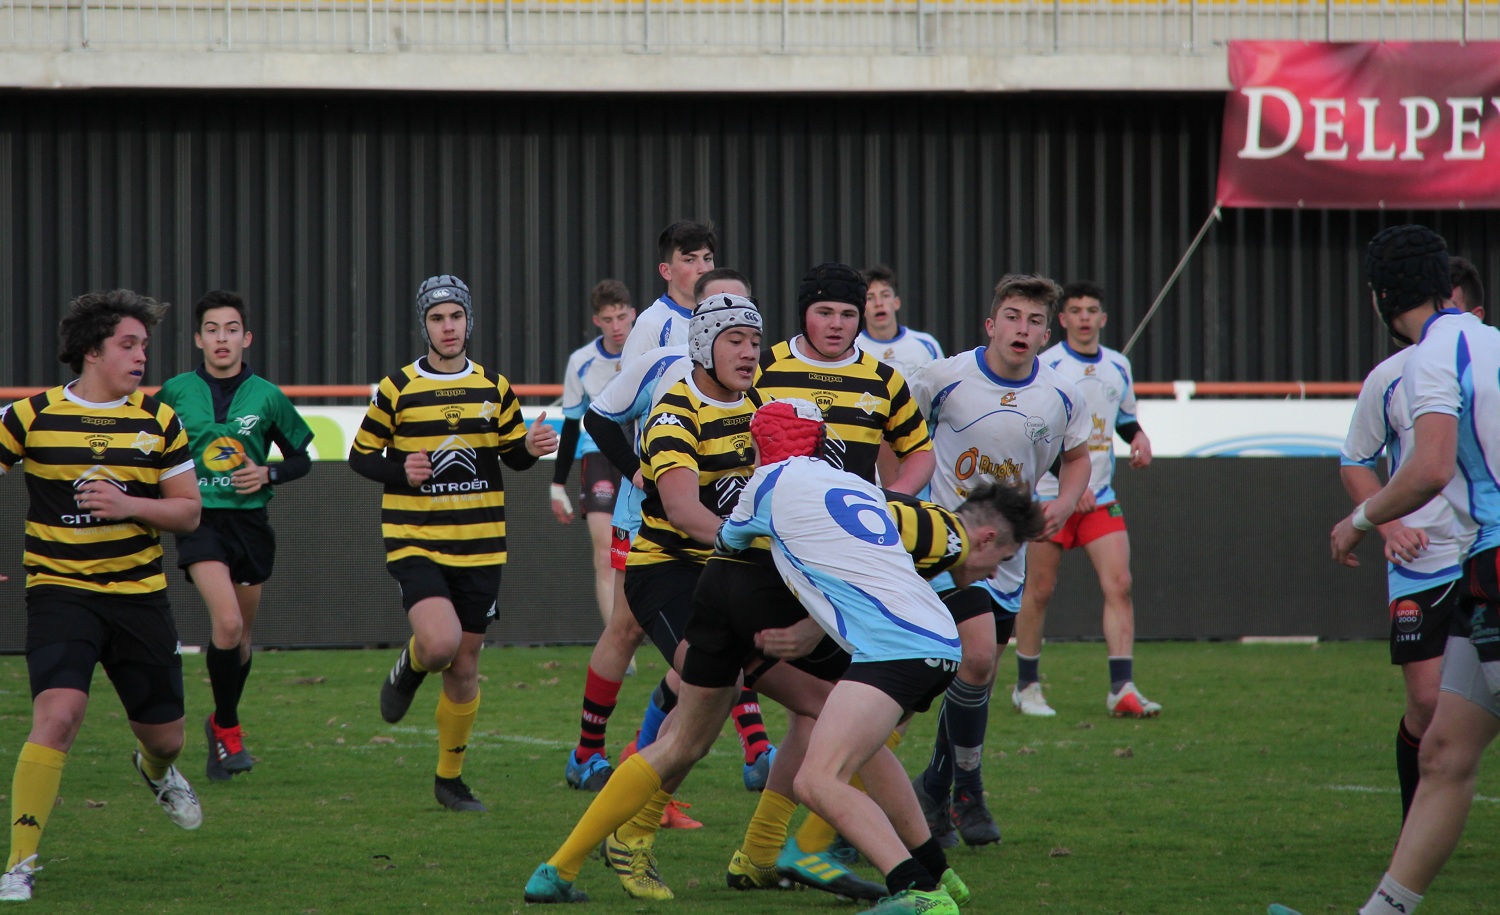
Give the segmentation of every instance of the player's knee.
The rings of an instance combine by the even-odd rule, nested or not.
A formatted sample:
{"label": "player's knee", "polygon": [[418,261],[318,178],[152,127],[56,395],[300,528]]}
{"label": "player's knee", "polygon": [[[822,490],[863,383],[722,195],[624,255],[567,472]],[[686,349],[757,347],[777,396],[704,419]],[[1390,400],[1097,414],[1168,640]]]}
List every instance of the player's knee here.
{"label": "player's knee", "polygon": [[1420,739],[1431,724],[1436,709],[1437,699],[1436,693],[1429,695],[1422,691],[1413,691],[1408,693],[1407,700],[1407,706],[1404,718],[1407,731]]}
{"label": "player's knee", "polygon": [[985,644],[963,644],[958,676],[969,683],[991,683],[995,677],[997,662],[997,646],[992,642]]}
{"label": "player's knee", "polygon": [[1477,752],[1470,742],[1454,739],[1452,735],[1437,733],[1430,733],[1423,737],[1419,755],[1420,776],[1423,781],[1454,783],[1472,783],[1477,774],[1482,748]]}
{"label": "player's knee", "polygon": [[244,636],[245,629],[243,620],[237,609],[232,615],[214,616],[212,628],[212,639],[215,646],[224,649],[229,649],[238,647]]}
{"label": "player's knee", "polygon": [[1133,584],[1132,573],[1128,569],[1110,573],[1101,578],[1101,589],[1108,597],[1127,602],[1131,596]]}
{"label": "player's knee", "polygon": [[1034,576],[1027,579],[1024,592],[1025,602],[1037,611],[1044,611],[1050,603],[1055,591],[1055,579],[1042,576]]}

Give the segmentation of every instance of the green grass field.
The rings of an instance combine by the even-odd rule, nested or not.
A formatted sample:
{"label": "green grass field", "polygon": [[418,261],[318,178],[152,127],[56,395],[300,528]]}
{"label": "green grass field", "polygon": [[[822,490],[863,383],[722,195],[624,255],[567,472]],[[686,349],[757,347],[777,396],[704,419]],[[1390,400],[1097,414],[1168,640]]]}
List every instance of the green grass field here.
{"label": "green grass field", "polygon": [[[210,699],[201,656],[187,657],[189,745],[180,764],[201,795],[206,821],[194,834],[176,829],[154,806],[128,761],[132,740],[107,679],[98,675],[90,714],[64,772],[60,804],[48,825],[32,911],[301,913],[520,910],[523,880],[559,843],[591,797],[566,788],[562,755],[575,737],[587,648],[494,648],[483,653],[484,700],[464,776],[492,812],[458,816],[432,799],[434,682],[426,685],[406,723],[390,727],[377,715],[377,689],[393,652],[259,653],[242,714],[257,768],[227,784],[206,781],[201,726]],[[1104,648],[1096,644],[1050,645],[1043,666],[1057,719],[1022,719],[1002,700],[993,711],[985,762],[989,801],[1006,839],[999,847],[954,850],[951,861],[976,892],[970,913],[1260,913],[1272,899],[1313,912],[1353,912],[1384,868],[1400,821],[1391,750],[1402,703],[1400,681],[1377,642],[1312,646],[1156,643],[1138,646],[1142,688],[1167,707],[1163,718],[1142,722],[1112,720],[1104,712]],[[595,897],[586,912],[635,913],[651,910],[714,913],[855,912],[856,907],[817,892],[739,894],[724,887],[723,871],[755,803],[740,784],[739,748],[731,731],[688,781],[681,795],[707,827],[693,832],[664,832],[657,845],[663,874],[679,895],[675,903],[640,904],[622,894],[602,865],[590,861],[577,882]],[[1493,765],[1481,777],[1469,832],[1421,911],[1429,915],[1494,911],[1494,851],[1500,844],[1500,787]],[[0,657],[0,754],[7,774],[29,726],[29,703],[23,659]],[[628,681],[610,731],[612,754],[633,732],[644,697],[661,670],[659,661]],[[900,754],[911,772],[925,764],[935,718],[921,715]],[[767,707],[773,737],[783,724],[779,710]]]}

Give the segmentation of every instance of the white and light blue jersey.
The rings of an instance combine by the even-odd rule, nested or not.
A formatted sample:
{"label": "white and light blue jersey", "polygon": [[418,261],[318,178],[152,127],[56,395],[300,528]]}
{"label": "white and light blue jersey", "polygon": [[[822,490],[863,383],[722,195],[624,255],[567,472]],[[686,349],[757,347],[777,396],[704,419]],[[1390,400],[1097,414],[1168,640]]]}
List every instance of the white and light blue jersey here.
{"label": "white and light blue jersey", "polygon": [[1471,554],[1500,546],[1500,332],[1472,315],[1445,309],[1426,322],[1419,343],[1411,349],[1402,378],[1413,421],[1430,412],[1455,416],[1458,420],[1457,471],[1442,493],[1454,510],[1461,524],[1478,528]]}
{"label": "white and light blue jersey", "polygon": [[735,549],[749,548],[756,537],[770,536],[777,570],[812,618],[858,663],[923,658],[960,660],[961,645],[955,623],[944,604],[918,574],[880,489],[855,475],[810,457],[796,457],[759,468],[742,490],[737,505],[720,533],[724,543]]}
{"label": "white and light blue jersey", "polygon": [[[635,423],[648,414],[664,394],[678,382],[690,374],[693,366],[685,345],[652,348],[621,368],[619,372],[590,403],[589,409],[626,427],[626,433],[639,455],[640,445]],[[634,486],[630,478],[623,478],[617,496],[611,524],[633,537],[641,525],[641,506],[646,495]]]}
{"label": "white and light blue jersey", "polygon": [[[1088,408],[1076,386],[1037,358],[1027,379],[1009,380],[996,375],[985,362],[985,346],[931,363],[916,372],[910,381],[912,394],[927,417],[933,441],[936,464],[928,498],[945,508],[956,509],[980,481],[1003,482],[1034,493],[1039,479],[1063,453],[1087,442],[1090,434]],[[1025,565],[1025,546],[1015,556],[999,564],[993,577],[981,583],[999,606],[1009,612],[1019,612]]]}
{"label": "white and light blue jersey", "polygon": [[693,310],[681,307],[668,296],[664,294],[636,318],[622,351],[623,364],[627,366],[635,359],[656,348],[671,346],[686,346],[689,338],[689,324]]}
{"label": "white and light blue jersey", "polygon": [[[621,354],[610,354],[604,347],[601,336],[571,354],[566,366],[561,407],[565,419],[581,420],[590,403],[618,373],[621,367]],[[574,458],[598,452],[598,448],[586,430],[580,429],[580,438]]]}
{"label": "white and light blue jersey", "polygon": [[[1413,445],[1413,421],[1408,394],[1401,382],[1410,348],[1400,350],[1375,367],[1362,384],[1341,455],[1341,465],[1374,468],[1379,455],[1384,451],[1390,476],[1394,474]],[[1402,565],[1387,563],[1389,601],[1437,587],[1460,578],[1463,557],[1474,532],[1464,528],[1446,499],[1439,497],[1401,519],[1406,526],[1423,530],[1429,537],[1429,546],[1412,561]]]}
{"label": "white and light blue jersey", "polygon": [[[1114,447],[1115,430],[1118,425],[1136,421],[1137,408],[1130,362],[1123,354],[1102,345],[1094,355],[1079,354],[1064,341],[1040,353],[1041,362],[1071,381],[1083,396],[1089,412],[1090,430],[1088,445],[1091,465],[1090,489],[1099,505],[1105,505],[1118,500],[1112,483],[1115,466]],[[1049,471],[1037,483],[1037,493],[1044,500],[1055,499],[1060,481]]]}
{"label": "white and light blue jersey", "polygon": [[943,351],[937,340],[929,334],[901,326],[896,336],[889,340],[879,340],[870,336],[867,330],[859,333],[856,342],[858,348],[881,362],[892,366],[907,379],[923,365],[944,357]]}

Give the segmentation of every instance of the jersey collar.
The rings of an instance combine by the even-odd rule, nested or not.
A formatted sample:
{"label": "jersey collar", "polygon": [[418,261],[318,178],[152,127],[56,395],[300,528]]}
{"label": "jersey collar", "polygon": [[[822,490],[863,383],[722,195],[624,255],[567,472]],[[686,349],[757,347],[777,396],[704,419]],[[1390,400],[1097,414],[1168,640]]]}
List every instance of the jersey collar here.
{"label": "jersey collar", "polygon": [[693,310],[684,308],[676,303],[669,295],[663,294],[657,301],[665,305],[679,316],[686,318],[691,318]]}
{"label": "jersey collar", "polygon": [[474,369],[473,362],[466,357],[465,364],[461,370],[451,373],[439,373],[432,369],[427,361],[427,357],[423,356],[416,361],[414,368],[418,375],[432,380],[445,381],[457,379],[471,374]]}
{"label": "jersey collar", "polygon": [[981,346],[974,351],[976,363],[981,373],[992,382],[1000,386],[1020,388],[1032,384],[1036,379],[1040,365],[1040,360],[1034,356],[1031,371],[1026,378],[1017,380],[1006,379],[994,373],[988,365],[984,357],[987,347]]}
{"label": "jersey collar", "polygon": [[85,400],[74,392],[73,387],[76,382],[71,382],[64,386],[63,394],[65,398],[76,404],[87,408],[98,409],[110,409],[124,406],[129,400],[129,396],[105,403],[97,403]]}
{"label": "jersey collar", "polygon": [[[804,355],[797,341],[805,339],[803,334],[797,334],[788,343],[792,356],[807,365],[829,369],[843,368],[855,364],[863,355],[862,351],[856,346],[851,347],[851,351],[847,356],[832,362],[816,361]],[[813,349],[809,344],[807,349]]]}
{"label": "jersey collar", "polygon": [[1091,355],[1082,353],[1075,350],[1070,346],[1065,338],[1061,343],[1062,348],[1075,359],[1082,362],[1089,363],[1097,363],[1101,361],[1103,356],[1103,349],[1102,344],[1095,353]]}
{"label": "jersey collar", "polygon": [[872,343],[889,345],[899,341],[907,334],[907,327],[898,324],[898,330],[895,336],[889,339],[882,339],[874,337],[868,330],[862,331],[860,335]]}
{"label": "jersey collar", "polygon": [[594,342],[596,350],[599,356],[608,360],[619,360],[623,354],[623,350],[619,353],[610,353],[603,344],[603,338],[601,334]]}
{"label": "jersey collar", "polygon": [[1440,317],[1447,315],[1461,315],[1465,313],[1460,310],[1452,308],[1444,308],[1437,311],[1424,322],[1419,340],[1425,339],[1429,329]]}

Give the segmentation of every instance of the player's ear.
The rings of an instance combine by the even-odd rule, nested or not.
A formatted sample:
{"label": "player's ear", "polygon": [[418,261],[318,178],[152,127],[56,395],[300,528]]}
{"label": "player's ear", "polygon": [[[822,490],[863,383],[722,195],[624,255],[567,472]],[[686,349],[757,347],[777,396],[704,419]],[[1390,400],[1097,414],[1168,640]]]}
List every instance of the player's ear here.
{"label": "player's ear", "polygon": [[243,333],[243,342],[242,346],[245,348],[249,347],[253,341],[253,334],[248,330]]}

